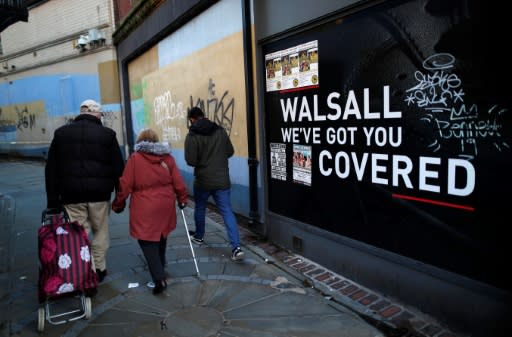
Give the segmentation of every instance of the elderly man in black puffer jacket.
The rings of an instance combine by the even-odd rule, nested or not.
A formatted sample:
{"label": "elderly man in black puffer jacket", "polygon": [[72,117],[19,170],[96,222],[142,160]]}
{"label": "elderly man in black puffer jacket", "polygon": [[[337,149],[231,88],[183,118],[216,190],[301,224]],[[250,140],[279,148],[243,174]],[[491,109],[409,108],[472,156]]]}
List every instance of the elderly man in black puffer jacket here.
{"label": "elderly man in black puffer jacket", "polygon": [[124,162],[115,131],[102,125],[101,119],[102,113],[101,105],[93,100],[85,100],[80,107],[80,114],[70,123],[56,129],[49,149],[45,172],[47,203],[48,208],[64,207],[69,215],[72,221],[77,221],[86,229],[87,233],[92,233],[91,247],[94,265],[100,281],[106,276],[106,254],[109,247],[109,233],[108,224],[110,207],[111,193],[118,188],[119,178],[122,174],[124,166]]}

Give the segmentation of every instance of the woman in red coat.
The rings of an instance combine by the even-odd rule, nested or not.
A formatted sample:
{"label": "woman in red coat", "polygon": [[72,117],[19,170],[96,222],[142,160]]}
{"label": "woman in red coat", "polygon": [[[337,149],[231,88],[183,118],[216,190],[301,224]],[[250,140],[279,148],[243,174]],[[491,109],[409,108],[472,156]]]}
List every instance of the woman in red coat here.
{"label": "woman in red coat", "polygon": [[112,210],[117,213],[123,212],[127,199],[130,195],[130,235],[137,240],[145,256],[155,286],[153,290],[154,295],[160,293],[167,287],[165,272],[165,257],[167,237],[176,227],[176,200],[180,208],[185,208],[188,198],[187,189],[167,144],[159,143],[158,135],[151,128],[142,131],[137,139],[133,154],[129,157],[120,180],[120,187],[112,204]]}

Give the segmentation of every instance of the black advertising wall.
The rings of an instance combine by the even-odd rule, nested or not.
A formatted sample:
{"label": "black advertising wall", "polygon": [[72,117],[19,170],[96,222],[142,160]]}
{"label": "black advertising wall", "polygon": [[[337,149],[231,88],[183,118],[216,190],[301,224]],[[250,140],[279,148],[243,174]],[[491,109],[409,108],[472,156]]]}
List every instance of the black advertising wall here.
{"label": "black advertising wall", "polygon": [[508,265],[508,233],[512,162],[512,120],[508,77],[510,70],[503,43],[496,43],[505,32],[499,10],[477,1],[388,1],[263,45],[266,86],[264,99],[269,210],[281,215],[510,291],[512,283],[503,266]]}

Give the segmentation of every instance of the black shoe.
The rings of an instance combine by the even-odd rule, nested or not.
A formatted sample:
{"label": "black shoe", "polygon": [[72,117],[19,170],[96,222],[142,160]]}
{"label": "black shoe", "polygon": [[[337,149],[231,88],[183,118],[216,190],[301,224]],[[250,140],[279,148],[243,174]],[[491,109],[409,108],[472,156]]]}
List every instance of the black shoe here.
{"label": "black shoe", "polygon": [[154,282],[155,283],[155,287],[153,289],[153,294],[159,294],[163,292],[167,287],[167,283],[166,280],[162,280]]}
{"label": "black shoe", "polygon": [[97,273],[99,283],[101,283],[103,281],[107,274],[107,270],[106,269],[102,271],[101,271],[98,269],[96,269],[96,275]]}

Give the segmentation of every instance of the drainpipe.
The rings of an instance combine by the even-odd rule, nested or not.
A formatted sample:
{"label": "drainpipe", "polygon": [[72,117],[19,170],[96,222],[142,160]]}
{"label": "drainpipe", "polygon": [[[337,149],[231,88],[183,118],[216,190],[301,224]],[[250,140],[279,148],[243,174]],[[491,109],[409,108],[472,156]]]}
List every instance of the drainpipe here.
{"label": "drainpipe", "polygon": [[132,152],[134,147],[134,139],[132,115],[131,106],[131,102],[129,84],[128,66],[126,61],[122,59],[119,69],[119,76],[122,84],[121,89],[121,93],[123,96],[122,101],[124,104],[124,114],[123,118],[124,124],[123,130],[125,135],[125,160],[127,160],[129,156]]}
{"label": "drainpipe", "polygon": [[252,40],[251,17],[251,0],[241,0],[243,15],[243,34],[244,56],[245,84],[246,97],[247,119],[248,154],[249,182],[250,211],[249,214],[249,225],[254,224],[259,221],[258,200],[258,183],[257,178],[259,162],[256,157],[257,153],[255,116],[254,97],[253,60]]}

